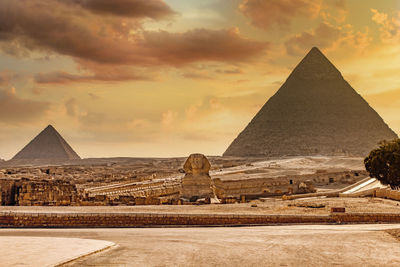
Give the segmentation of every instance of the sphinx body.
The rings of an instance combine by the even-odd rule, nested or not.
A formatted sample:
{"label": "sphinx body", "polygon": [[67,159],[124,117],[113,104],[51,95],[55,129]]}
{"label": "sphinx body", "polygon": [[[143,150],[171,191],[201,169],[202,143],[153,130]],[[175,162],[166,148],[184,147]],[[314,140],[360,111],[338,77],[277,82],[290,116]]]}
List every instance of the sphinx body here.
{"label": "sphinx body", "polygon": [[198,199],[204,198],[209,199],[214,197],[212,186],[212,181],[209,172],[211,166],[207,158],[202,154],[191,154],[185,162],[184,167],[185,175],[182,180],[182,186],[180,194],[180,197],[191,201],[195,201]]}

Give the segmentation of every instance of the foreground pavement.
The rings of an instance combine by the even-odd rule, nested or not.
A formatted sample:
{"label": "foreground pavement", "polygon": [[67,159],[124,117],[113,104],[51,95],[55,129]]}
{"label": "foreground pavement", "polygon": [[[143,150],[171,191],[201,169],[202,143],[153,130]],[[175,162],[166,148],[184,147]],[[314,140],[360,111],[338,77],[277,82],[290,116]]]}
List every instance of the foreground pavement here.
{"label": "foreground pavement", "polygon": [[0,251],[2,251],[0,258],[0,266],[35,266],[39,267],[48,266],[54,266],[68,262],[77,258],[97,252],[108,248],[114,245],[114,243],[108,241],[73,238],[37,237],[27,236],[2,236],[0,238]]}
{"label": "foreground pavement", "polygon": [[[400,224],[371,224],[369,225],[302,225],[280,226],[244,227],[182,228],[88,229],[0,229],[0,238],[7,236],[40,237],[62,237],[105,240],[115,242],[118,246],[69,263],[65,266],[242,266],[361,266],[400,266],[400,242],[382,230],[400,228]],[[23,254],[31,255],[44,256],[33,249],[27,250]],[[4,265],[4,261],[0,258],[0,266]],[[45,255],[51,255],[51,251],[47,251]]]}

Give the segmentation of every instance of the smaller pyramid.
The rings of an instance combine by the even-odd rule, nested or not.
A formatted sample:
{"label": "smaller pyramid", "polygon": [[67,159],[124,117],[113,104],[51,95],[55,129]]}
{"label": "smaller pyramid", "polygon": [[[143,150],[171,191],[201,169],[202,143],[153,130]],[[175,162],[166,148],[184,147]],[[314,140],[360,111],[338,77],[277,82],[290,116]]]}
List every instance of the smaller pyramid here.
{"label": "smaller pyramid", "polygon": [[48,159],[63,160],[71,160],[80,159],[79,155],[78,155],[64,139],[56,130],[52,125],[49,125],[19,152],[12,159],[36,159],[40,160],[43,159],[50,160]]}

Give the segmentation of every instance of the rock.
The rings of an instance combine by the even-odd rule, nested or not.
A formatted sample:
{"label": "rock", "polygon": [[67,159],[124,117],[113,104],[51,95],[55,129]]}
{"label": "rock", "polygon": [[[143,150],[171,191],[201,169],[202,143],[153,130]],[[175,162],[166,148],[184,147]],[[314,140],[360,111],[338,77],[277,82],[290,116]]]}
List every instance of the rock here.
{"label": "rock", "polygon": [[306,180],[306,181],[299,183],[298,188],[297,194],[298,193],[303,194],[308,193],[312,193],[316,192],[315,188],[314,188],[313,184],[310,180]]}

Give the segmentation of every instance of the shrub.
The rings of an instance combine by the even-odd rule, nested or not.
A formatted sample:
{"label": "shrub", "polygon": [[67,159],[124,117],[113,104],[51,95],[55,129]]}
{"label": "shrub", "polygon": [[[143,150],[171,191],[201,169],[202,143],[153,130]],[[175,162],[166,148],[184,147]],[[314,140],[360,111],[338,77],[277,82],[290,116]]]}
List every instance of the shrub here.
{"label": "shrub", "polygon": [[372,150],[368,156],[364,160],[365,166],[371,177],[378,179],[381,183],[385,185],[389,185],[393,189],[400,189],[400,138],[389,142],[385,140],[379,144],[379,148]]}

